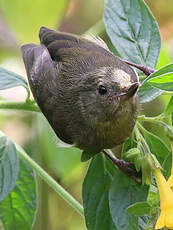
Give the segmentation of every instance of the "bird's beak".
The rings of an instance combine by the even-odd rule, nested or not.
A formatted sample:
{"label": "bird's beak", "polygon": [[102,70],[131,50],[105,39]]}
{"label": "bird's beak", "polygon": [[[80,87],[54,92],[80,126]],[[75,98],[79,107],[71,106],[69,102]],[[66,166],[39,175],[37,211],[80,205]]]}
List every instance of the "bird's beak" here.
{"label": "bird's beak", "polygon": [[127,100],[132,97],[134,96],[138,89],[140,85],[140,83],[138,82],[134,82],[136,83],[131,84],[129,87],[119,94],[120,101],[121,100]]}

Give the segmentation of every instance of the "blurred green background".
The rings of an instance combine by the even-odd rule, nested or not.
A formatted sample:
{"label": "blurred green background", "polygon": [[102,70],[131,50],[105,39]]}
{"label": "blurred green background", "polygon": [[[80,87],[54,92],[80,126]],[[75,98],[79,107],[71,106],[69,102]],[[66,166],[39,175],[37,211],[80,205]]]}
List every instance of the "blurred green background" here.
{"label": "blurred green background", "polygon": [[[104,6],[104,0],[37,0],[0,0],[0,66],[26,77],[25,71],[21,56],[20,49],[20,45],[30,42],[39,42],[38,37],[39,28],[43,25],[52,28],[75,33],[82,34],[98,21],[102,17]],[[28,154],[29,154],[68,191],[78,200],[81,202],[81,191],[82,183],[87,167],[87,163],[80,163],[81,151],[77,149],[64,148],[55,136],[47,122],[41,114],[27,112],[0,110],[0,128],[14,141],[24,147]],[[38,179],[38,188],[39,206],[34,230],[86,230],[84,220],[67,204],[43,182]],[[159,24],[162,38],[162,47],[161,54],[158,65],[158,68],[173,60],[173,7],[172,0],[148,0],[147,2],[155,16]],[[156,115],[160,113],[168,100],[168,96],[163,96],[147,104],[142,107],[143,112],[148,115]],[[25,88],[20,87],[1,91],[0,94],[1,99],[13,101],[24,101],[26,96]]]}

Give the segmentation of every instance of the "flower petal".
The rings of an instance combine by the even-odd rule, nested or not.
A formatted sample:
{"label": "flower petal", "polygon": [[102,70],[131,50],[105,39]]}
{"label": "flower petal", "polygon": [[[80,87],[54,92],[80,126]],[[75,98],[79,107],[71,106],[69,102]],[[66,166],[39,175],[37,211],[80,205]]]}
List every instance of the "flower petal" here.
{"label": "flower petal", "polygon": [[168,183],[171,188],[173,188],[173,176],[172,173],[168,180]]}
{"label": "flower petal", "polygon": [[171,207],[165,211],[165,226],[170,229],[173,229],[173,207]]}
{"label": "flower petal", "polygon": [[161,213],[156,223],[155,228],[156,229],[160,229],[164,227],[165,225],[165,212],[161,211]]}

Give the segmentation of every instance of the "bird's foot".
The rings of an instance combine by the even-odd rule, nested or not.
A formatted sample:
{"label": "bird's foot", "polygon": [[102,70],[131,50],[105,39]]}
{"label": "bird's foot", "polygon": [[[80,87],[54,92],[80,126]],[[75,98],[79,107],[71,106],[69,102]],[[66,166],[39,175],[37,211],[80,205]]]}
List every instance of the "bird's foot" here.
{"label": "bird's foot", "polygon": [[141,176],[141,171],[137,172],[133,163],[130,163],[125,161],[121,159],[119,159],[112,155],[106,150],[103,150],[103,152],[117,167],[124,173],[129,177],[133,179],[135,182],[140,183],[141,183],[142,179],[141,181],[142,174]]}

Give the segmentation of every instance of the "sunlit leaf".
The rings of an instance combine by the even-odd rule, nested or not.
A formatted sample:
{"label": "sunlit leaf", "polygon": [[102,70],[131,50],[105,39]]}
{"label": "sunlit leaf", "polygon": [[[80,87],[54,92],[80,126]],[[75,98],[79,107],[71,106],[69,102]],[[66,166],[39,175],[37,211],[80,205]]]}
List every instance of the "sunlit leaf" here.
{"label": "sunlit leaf", "polygon": [[1,138],[0,136],[0,201],[2,201],[12,190],[15,187],[17,178],[18,178],[18,170],[19,162],[18,157],[15,146],[6,136],[2,136]]}
{"label": "sunlit leaf", "polygon": [[151,12],[148,8],[143,0],[132,0],[128,1],[124,0],[106,0],[105,4],[104,19],[106,30],[111,40],[121,57],[125,58],[135,63],[149,66],[153,68],[156,66],[160,50],[160,35],[157,23],[154,18]]}
{"label": "sunlit leaf", "polygon": [[173,73],[168,73],[170,74],[165,74],[158,77],[152,78],[149,80],[148,81],[151,85],[162,90],[169,91],[173,91]]}
{"label": "sunlit leaf", "polygon": [[[148,75],[150,76],[146,78],[145,81],[149,81],[149,80],[152,82],[154,79],[154,81],[158,82],[157,81],[157,78],[155,77],[161,78],[159,77],[163,78],[167,76],[165,75],[169,75],[171,73],[172,75],[173,71],[173,63],[171,63],[161,68],[150,75]],[[162,77],[160,76],[163,75]],[[152,80],[150,79],[153,79],[153,80]]]}
{"label": "sunlit leaf", "polygon": [[[146,88],[150,88],[152,89],[156,92],[158,92],[158,95],[162,93],[164,89],[165,90],[172,91],[173,89],[173,64],[169,64],[156,71],[144,80],[143,84],[140,88],[140,90],[144,95],[145,96],[150,95],[150,93],[148,89]],[[154,99],[157,95],[157,94],[155,95],[151,91],[151,95],[153,95]],[[145,89],[147,89],[148,92],[144,93]],[[157,88],[159,89],[156,89]]]}
{"label": "sunlit leaf", "polygon": [[19,177],[17,181],[16,187],[14,189],[0,204],[0,218],[3,224],[4,228],[4,230],[31,230],[33,223],[35,219],[36,209],[36,184],[34,175],[32,169],[27,166],[22,160],[20,160],[20,164]]}

